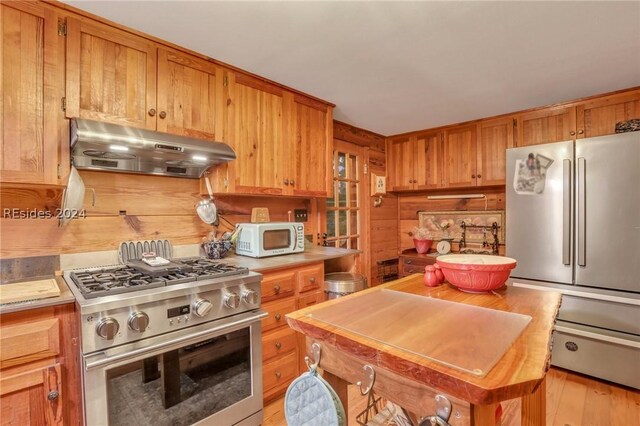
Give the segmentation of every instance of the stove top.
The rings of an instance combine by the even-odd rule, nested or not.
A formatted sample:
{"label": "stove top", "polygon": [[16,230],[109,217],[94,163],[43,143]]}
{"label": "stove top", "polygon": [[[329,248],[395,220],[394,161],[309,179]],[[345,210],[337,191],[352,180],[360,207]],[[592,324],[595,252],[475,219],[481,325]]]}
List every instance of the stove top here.
{"label": "stove top", "polygon": [[69,277],[80,291],[85,299],[89,299],[172,285],[207,280],[234,275],[249,274],[248,268],[230,265],[205,258],[192,258],[178,259],[173,262],[178,267],[165,268],[159,267],[158,271],[151,275],[130,265],[126,265],[91,268],[86,270],[70,272]]}

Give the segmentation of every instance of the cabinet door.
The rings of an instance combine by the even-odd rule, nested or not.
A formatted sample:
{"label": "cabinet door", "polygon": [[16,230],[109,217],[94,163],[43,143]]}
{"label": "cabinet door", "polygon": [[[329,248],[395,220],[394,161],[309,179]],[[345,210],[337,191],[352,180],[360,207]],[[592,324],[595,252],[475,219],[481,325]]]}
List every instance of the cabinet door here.
{"label": "cabinet door", "polygon": [[486,121],[481,122],[478,126],[477,155],[477,179],[478,185],[504,185],[506,173],[506,149],[513,147],[513,143],[514,123],[512,117],[502,119]]}
{"label": "cabinet door", "polygon": [[576,112],[575,107],[563,107],[559,108],[548,108],[518,115],[516,127],[517,129],[517,141],[516,143],[518,147],[556,142],[570,140],[575,138],[576,120]]}
{"label": "cabinet door", "polygon": [[329,165],[331,158],[331,151],[327,152],[328,144],[328,126],[332,125],[332,121],[327,118],[331,115],[326,105],[302,97],[298,95],[293,95],[294,99],[293,114],[293,137],[284,142],[294,154],[293,163],[293,170],[288,176],[291,192],[295,195],[302,195],[318,197],[327,197],[327,183],[326,174],[331,172]]}
{"label": "cabinet door", "polygon": [[165,49],[158,48],[158,84],[157,107],[158,111],[157,130],[165,132],[204,139],[222,141],[224,133],[225,116],[222,112],[225,108],[224,84],[222,71],[212,63],[190,55]]}
{"label": "cabinet door", "polygon": [[0,411],[2,415],[1,425],[63,425],[63,399],[61,381],[61,368],[59,363],[51,366],[9,376],[5,375],[0,380]]}
{"label": "cabinet door", "polygon": [[407,136],[387,140],[387,172],[389,180],[389,191],[400,191],[413,189],[413,182],[414,146],[414,139]]}
{"label": "cabinet door", "polygon": [[467,187],[476,185],[476,125],[472,126],[456,127],[445,131],[444,140],[444,183],[446,187]]}
{"label": "cabinet door", "polygon": [[0,100],[0,181],[6,182],[58,184],[59,145],[64,139],[61,132],[65,124],[61,106],[64,83],[64,47],[57,33],[58,16],[38,3],[18,2],[1,2],[0,7],[0,78],[2,86]]}
{"label": "cabinet door", "polygon": [[577,130],[578,138],[583,138],[607,135],[615,133],[615,127],[616,123],[633,119],[640,119],[640,90],[636,90],[631,92],[618,95],[614,95],[596,99],[578,105],[577,110]]}
{"label": "cabinet door", "polygon": [[414,189],[430,189],[442,187],[442,133],[427,133],[425,134],[418,134],[414,143]]}
{"label": "cabinet door", "polygon": [[239,74],[236,76],[232,99],[234,105],[235,127],[235,135],[234,140],[231,144],[236,153],[237,159],[229,167],[230,178],[233,179],[235,192],[279,195],[283,194],[283,184],[285,177],[283,171],[287,167],[291,152],[284,149],[283,136],[283,94],[282,90],[246,76]]}
{"label": "cabinet door", "polygon": [[66,112],[68,117],[78,117],[149,129],[156,129],[156,45],[145,39],[101,24],[67,18],[67,84],[66,91],[67,105]]}

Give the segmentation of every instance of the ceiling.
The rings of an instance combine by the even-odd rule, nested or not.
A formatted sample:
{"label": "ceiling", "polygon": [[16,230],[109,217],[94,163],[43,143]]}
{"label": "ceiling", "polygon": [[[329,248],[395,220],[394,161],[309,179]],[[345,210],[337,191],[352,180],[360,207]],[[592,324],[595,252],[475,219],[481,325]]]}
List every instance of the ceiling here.
{"label": "ceiling", "polygon": [[505,113],[640,85],[640,2],[351,2],[121,1],[65,1],[72,5],[337,104],[334,116],[338,120],[385,135],[389,135]]}

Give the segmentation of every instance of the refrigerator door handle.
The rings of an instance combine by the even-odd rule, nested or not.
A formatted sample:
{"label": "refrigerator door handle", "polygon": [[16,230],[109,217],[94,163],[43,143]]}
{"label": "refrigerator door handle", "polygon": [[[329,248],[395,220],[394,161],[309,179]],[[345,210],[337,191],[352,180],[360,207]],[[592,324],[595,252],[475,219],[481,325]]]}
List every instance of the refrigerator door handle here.
{"label": "refrigerator door handle", "polygon": [[563,240],[562,245],[562,260],[564,265],[569,265],[571,262],[571,197],[572,180],[571,165],[571,159],[564,159],[563,162],[563,232],[562,236]]}
{"label": "refrigerator door handle", "polygon": [[586,266],[586,220],[585,216],[586,210],[586,160],[583,156],[577,159],[577,180],[576,184],[577,192],[577,264],[580,266]]}

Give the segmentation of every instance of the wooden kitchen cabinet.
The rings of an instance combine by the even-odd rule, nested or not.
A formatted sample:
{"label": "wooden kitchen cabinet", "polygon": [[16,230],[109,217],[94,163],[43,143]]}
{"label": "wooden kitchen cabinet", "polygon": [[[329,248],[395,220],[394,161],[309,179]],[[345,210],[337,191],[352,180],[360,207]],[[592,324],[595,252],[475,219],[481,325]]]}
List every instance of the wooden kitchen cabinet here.
{"label": "wooden kitchen cabinet", "polygon": [[77,323],[73,304],[5,314],[0,317],[0,395],[0,412],[2,412],[2,425],[77,425],[82,424],[80,366],[79,351],[77,345],[78,340]]}
{"label": "wooden kitchen cabinet", "polygon": [[574,139],[576,134],[575,124],[576,122],[576,110],[574,106],[562,106],[558,107],[552,107],[516,115],[517,140],[516,145],[519,147],[539,144],[550,143]]}
{"label": "wooden kitchen cabinet", "polygon": [[157,110],[156,99],[157,46],[149,40],[100,23],[68,16],[67,21],[66,90],[66,117],[77,117],[154,130],[156,129]]}
{"label": "wooden kitchen cabinet", "polygon": [[291,112],[293,117],[293,133],[289,138],[287,145],[290,146],[293,157],[288,175],[284,177],[285,193],[293,195],[319,197],[326,197],[328,193],[328,180],[322,171],[330,172],[332,165],[332,138],[329,133],[333,128],[332,109],[325,104],[297,95],[287,94],[293,98],[293,107]]}
{"label": "wooden kitchen cabinet", "polygon": [[8,183],[59,184],[69,166],[62,160],[69,157],[63,152],[69,142],[62,124],[64,120],[61,101],[64,95],[64,39],[58,35],[59,14],[40,3],[30,2],[1,2],[0,7],[0,27],[1,63],[0,78],[2,86],[0,121],[0,182]]}
{"label": "wooden kitchen cabinet", "polygon": [[477,186],[504,185],[506,178],[506,149],[514,147],[514,123],[511,117],[506,118],[491,120],[484,120],[479,123],[477,130],[477,139],[476,180]]}
{"label": "wooden kitchen cabinet", "polygon": [[285,318],[286,314],[324,301],[324,262],[320,262],[297,267],[263,272],[262,291],[262,308],[269,314],[262,321],[263,377],[263,400],[269,401],[283,394],[293,379],[305,370],[304,357],[306,353],[306,348],[302,336],[289,328]]}
{"label": "wooden kitchen cabinet", "polygon": [[616,123],[633,119],[640,119],[640,90],[634,90],[634,91],[608,96],[596,98],[577,105],[576,124],[576,138],[586,138],[614,134]]}
{"label": "wooden kitchen cabinet", "polygon": [[443,132],[427,132],[408,137],[402,137],[390,140],[387,146],[387,158],[389,181],[390,191],[417,190],[432,189],[442,187],[442,146]]}
{"label": "wooden kitchen cabinet", "polygon": [[477,128],[474,124],[469,126],[460,126],[445,130],[444,136],[443,150],[444,166],[443,171],[444,181],[444,187],[451,188],[476,186],[476,148]]}
{"label": "wooden kitchen cabinet", "polygon": [[408,249],[403,251],[399,258],[399,263],[398,261],[399,269],[398,271],[399,279],[416,273],[424,274],[426,266],[435,264],[436,260],[436,256],[433,254],[418,254],[415,249]]}
{"label": "wooden kitchen cabinet", "polygon": [[180,52],[163,48],[158,48],[157,130],[174,134],[216,141],[227,141],[231,138],[228,132],[228,109],[226,103],[228,96],[228,86],[224,70],[211,62]]}

